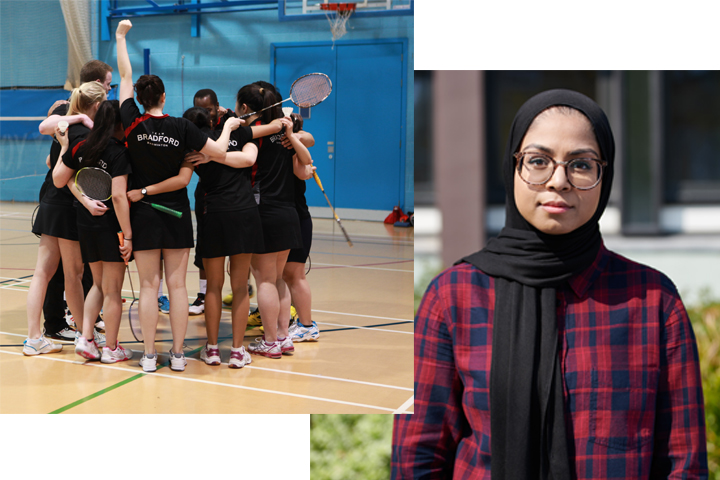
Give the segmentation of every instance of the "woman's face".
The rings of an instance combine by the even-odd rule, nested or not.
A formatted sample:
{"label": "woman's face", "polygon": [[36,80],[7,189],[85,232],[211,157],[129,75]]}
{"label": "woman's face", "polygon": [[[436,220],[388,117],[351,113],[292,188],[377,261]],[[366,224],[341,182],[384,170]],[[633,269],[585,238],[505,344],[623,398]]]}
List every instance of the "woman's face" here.
{"label": "woman's face", "polygon": [[[516,165],[514,179],[514,197],[519,212],[529,223],[543,233],[558,235],[572,232],[590,220],[598,207],[602,182],[590,190],[579,190],[571,185],[568,181],[565,170],[562,166],[558,166],[549,181],[542,185],[530,185],[521,179]],[[579,157],[601,159],[600,150],[589,120],[581,112],[574,111],[570,114],[552,109],[542,113],[535,119],[526,133],[520,148],[520,152],[530,151],[544,153],[550,156],[557,162],[566,162]]]}

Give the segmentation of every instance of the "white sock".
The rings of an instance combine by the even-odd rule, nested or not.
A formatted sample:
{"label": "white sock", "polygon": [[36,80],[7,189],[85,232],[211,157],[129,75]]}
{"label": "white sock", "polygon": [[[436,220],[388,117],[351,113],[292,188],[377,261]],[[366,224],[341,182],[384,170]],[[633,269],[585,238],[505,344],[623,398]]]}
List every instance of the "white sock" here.
{"label": "white sock", "polygon": [[163,295],[163,287],[162,282],[161,280],[159,287],[158,294],[158,298],[162,297]]}
{"label": "white sock", "polygon": [[206,294],[207,286],[207,280],[205,279],[200,279],[199,282],[199,287],[200,285],[199,292],[199,293]]}
{"label": "white sock", "polygon": [[207,344],[207,348],[210,349],[217,349],[218,347],[218,345],[213,345]]}

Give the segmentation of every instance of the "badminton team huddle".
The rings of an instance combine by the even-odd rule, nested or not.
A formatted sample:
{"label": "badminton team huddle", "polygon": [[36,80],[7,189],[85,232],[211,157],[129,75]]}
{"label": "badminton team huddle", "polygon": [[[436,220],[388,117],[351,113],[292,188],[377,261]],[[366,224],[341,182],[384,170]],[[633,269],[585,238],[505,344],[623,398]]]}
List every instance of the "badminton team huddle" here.
{"label": "badminton team huddle", "polygon": [[[105,100],[110,88],[112,67],[98,61],[89,62],[101,68],[74,90],[67,105],[59,105],[40,126],[40,133],[55,136],[48,161],[51,171],[46,178],[33,232],[40,236],[38,260],[28,294],[28,334],[23,350],[25,356],[57,352],[63,348],[43,335],[40,316],[49,282],[62,260],[66,300],[75,322],[75,352],[86,359],[110,364],[131,359],[132,353],[117,342],[123,304],[121,293],[127,262],[134,259],[140,281],[138,309],[144,348],[139,364],[145,373],[156,371],[158,360],[155,339],[159,315],[156,299],[161,288],[163,266],[168,290],[172,346],[169,350],[169,367],[182,372],[187,364],[183,349],[188,320],[186,277],[190,248],[195,247],[187,188],[194,171],[200,178],[196,192],[197,241],[195,263],[201,273],[201,292],[194,305],[204,305],[207,339],[199,357],[209,365],[220,365],[219,335],[226,256],[232,292],[232,345],[228,366],[239,369],[252,362],[250,353],[277,359],[294,352],[293,341],[318,340],[319,330],[311,318],[309,285],[304,273],[312,237],[312,223],[305,199],[305,182],[315,171],[308,148],[315,144],[311,134],[302,130],[302,117],[285,117],[279,105],[264,109],[283,100],[273,85],[262,81],[243,86],[237,94],[235,112],[219,106],[215,92],[207,88],[196,92],[193,106],[179,118],[163,114],[166,96],[162,79],[153,75],[141,75],[134,85],[125,37],[133,24],[123,19],[116,30],[118,72],[121,78],[117,102]],[[264,335],[250,343],[247,352],[243,344],[249,310],[248,278],[251,271],[255,279]],[[82,193],[79,170],[101,169],[100,176],[111,177],[111,198],[102,202]],[[82,285],[83,263],[92,271],[92,286],[85,296]],[[102,309],[106,335],[97,332],[95,321]],[[151,206],[157,204],[181,213],[179,218]],[[291,322],[291,302],[300,316]]]}

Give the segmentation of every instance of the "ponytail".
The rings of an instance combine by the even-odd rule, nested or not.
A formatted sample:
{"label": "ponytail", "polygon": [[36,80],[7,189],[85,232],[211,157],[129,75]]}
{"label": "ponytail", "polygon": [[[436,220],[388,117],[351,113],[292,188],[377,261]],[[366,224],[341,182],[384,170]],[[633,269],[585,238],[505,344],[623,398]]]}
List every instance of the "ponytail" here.
{"label": "ponytail", "polygon": [[71,116],[69,115],[85,114],[89,111],[93,104],[101,102],[106,99],[106,92],[100,83],[94,81],[81,84],[80,87],[73,89],[70,100],[70,104],[66,115]]}
{"label": "ponytail", "polygon": [[84,167],[93,166],[97,164],[106,148],[109,140],[114,134],[116,127],[121,121],[119,103],[116,99],[111,101],[104,101],[100,106],[95,116],[93,129],[87,138],[83,148],[83,155],[80,167]]}

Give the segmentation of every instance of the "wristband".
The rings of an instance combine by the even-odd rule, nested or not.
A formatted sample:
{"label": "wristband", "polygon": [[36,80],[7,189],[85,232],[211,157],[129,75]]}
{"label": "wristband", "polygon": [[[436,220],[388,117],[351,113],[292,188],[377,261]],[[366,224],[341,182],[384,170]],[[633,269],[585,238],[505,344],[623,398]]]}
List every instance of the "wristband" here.
{"label": "wristband", "polygon": [[132,241],[132,238],[129,238],[125,237],[124,240],[127,241]]}

